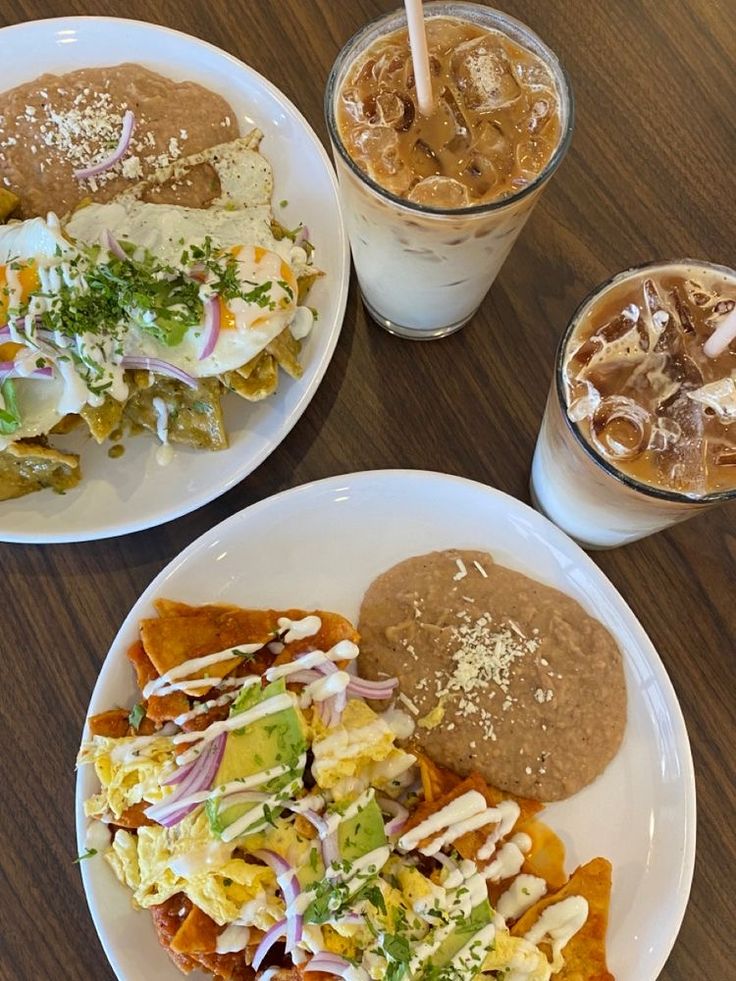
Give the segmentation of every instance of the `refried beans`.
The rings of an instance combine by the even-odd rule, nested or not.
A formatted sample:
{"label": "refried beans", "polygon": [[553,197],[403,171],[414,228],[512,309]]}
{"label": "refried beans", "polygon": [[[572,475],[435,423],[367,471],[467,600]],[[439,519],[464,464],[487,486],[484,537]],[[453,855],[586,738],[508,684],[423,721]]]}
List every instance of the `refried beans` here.
{"label": "refried beans", "polygon": [[[0,94],[0,178],[5,187],[19,196],[21,203],[13,217],[26,219],[53,211],[62,217],[86,198],[104,202],[140,180],[183,157],[236,138],[240,133],[235,113],[224,98],[191,81],[177,82],[136,64],[122,64],[112,68],[85,68],[63,75],[45,74],[32,81]],[[134,112],[136,124],[127,153],[113,168],[87,180],[76,179],[72,173],[105,158],[118,143],[126,110]],[[201,206],[202,188],[192,188],[192,206]],[[176,196],[177,203],[188,204],[186,188]],[[209,181],[215,171],[204,176]]]}
{"label": "refried beans", "polygon": [[569,596],[495,563],[489,554],[478,551],[448,550],[410,558],[389,569],[371,584],[362,603],[359,624],[362,672],[370,679],[390,675],[400,678],[400,704],[410,710],[417,724],[415,740],[437,763],[465,775],[477,769],[494,786],[521,796],[547,801],[569,797],[595,779],[618,752],[626,722],[626,689],[621,654],[609,631]]}

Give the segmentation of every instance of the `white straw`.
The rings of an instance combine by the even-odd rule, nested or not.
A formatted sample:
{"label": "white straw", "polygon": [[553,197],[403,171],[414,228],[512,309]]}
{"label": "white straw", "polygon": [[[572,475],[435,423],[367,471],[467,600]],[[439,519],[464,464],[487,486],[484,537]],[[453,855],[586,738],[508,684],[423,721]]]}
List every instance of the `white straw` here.
{"label": "white straw", "polygon": [[416,87],[419,112],[426,116],[431,114],[434,108],[425,25],[422,7],[422,0],[404,0],[406,11],[409,37]]}

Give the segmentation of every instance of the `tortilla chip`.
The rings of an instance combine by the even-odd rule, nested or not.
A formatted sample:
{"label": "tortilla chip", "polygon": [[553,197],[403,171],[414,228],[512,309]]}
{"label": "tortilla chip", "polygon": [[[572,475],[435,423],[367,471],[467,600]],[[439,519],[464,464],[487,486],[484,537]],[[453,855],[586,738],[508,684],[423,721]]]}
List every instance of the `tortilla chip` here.
{"label": "tortilla chip", "polygon": [[171,941],[177,932],[184,918],[192,907],[191,901],[182,893],[177,893],[161,904],[150,907],[152,917],[159,943],[166,949],[174,963],[182,973],[188,974],[199,967],[198,962],[189,956],[172,951],[170,947]]}
{"label": "tortilla chip", "polygon": [[265,350],[240,369],[222,374],[223,383],[231,390],[248,401],[259,401],[274,393],[278,387],[278,367],[275,358]]}
{"label": "tortilla chip", "polygon": [[130,726],[128,709],[113,709],[88,718],[88,725],[91,735],[97,735],[112,738],[121,738],[128,735]]}
{"label": "tortilla chip", "polygon": [[283,651],[276,658],[274,664],[286,663],[294,659],[300,654],[312,650],[328,651],[339,642],[346,639],[356,644],[359,644],[359,634],[351,622],[341,615],[323,610],[309,611],[294,609],[275,613],[277,623],[279,618],[284,617],[294,621],[300,620],[309,615],[316,615],[322,623],[317,633],[311,636],[285,644]]}
{"label": "tortilla chip", "polygon": [[[474,772],[440,796],[429,801],[425,800],[411,815],[404,827],[404,833],[422,822],[462,795],[474,790],[482,794],[491,808],[503,800],[515,800],[520,806],[520,815],[514,830],[520,822],[525,821],[542,808],[540,802],[518,797],[488,785],[479,773]],[[453,843],[455,850],[464,858],[475,859],[478,850],[484,843],[490,831],[491,824],[464,834]],[[431,788],[433,793],[438,780],[448,781],[447,772],[435,767],[434,773],[430,773]],[[425,847],[435,835],[419,841],[418,848]]]}
{"label": "tortilla chip", "polygon": [[123,416],[124,403],[107,396],[101,406],[94,407],[88,404],[82,407],[79,414],[87,425],[91,434],[97,443],[102,443],[115,429],[119,427]]}
{"label": "tortilla chip", "polygon": [[113,826],[129,829],[134,829],[145,826],[152,826],[157,823],[145,815],[144,810],[150,805],[144,800],[129,807],[118,817],[113,822]]}
{"label": "tortilla chip", "polygon": [[297,301],[298,305],[303,305],[314,283],[325,274],[318,270],[312,271],[299,275],[297,279],[297,284],[298,288],[297,295]]}
{"label": "tortilla chip", "polygon": [[425,802],[432,802],[450,792],[461,782],[461,778],[449,770],[440,767],[425,754],[412,746],[411,752],[417,759],[419,767]]}
{"label": "tortilla chip", "polygon": [[56,423],[50,430],[51,434],[61,435],[65,435],[73,431],[81,423],[81,417],[76,414],[68,414]]}
{"label": "tortilla chip", "polygon": [[187,445],[199,449],[217,450],[226,448],[228,444],[223,420],[220,395],[221,391],[220,383],[215,379],[199,379],[199,384],[193,389],[174,379],[156,376],[152,384],[148,384],[148,372],[136,372],[132,378],[131,393],[123,413],[132,423],[155,433],[157,429],[158,415],[153,405],[153,400],[160,397],[168,408],[168,438],[170,442]]}
{"label": "tortilla chip", "polygon": [[266,351],[275,358],[279,366],[283,370],[291,377],[295,379],[301,378],[303,374],[303,369],[299,362],[299,356],[301,349],[301,342],[292,335],[291,331],[288,327],[267,345]]}
{"label": "tortilla chip", "polygon": [[[145,619],[140,624],[141,639],[146,653],[159,674],[163,674],[175,666],[187,660],[227,649],[242,644],[261,643],[265,645],[274,638],[279,614],[275,611],[253,611],[215,608],[192,615]],[[236,656],[217,665],[218,676],[223,677],[242,664],[243,658]],[[191,677],[202,677],[202,672]]]}
{"label": "tortilla chip", "polygon": [[559,837],[545,824],[541,821],[535,819],[516,826],[515,831],[527,834],[532,840],[532,848],[525,858],[522,872],[543,878],[547,883],[549,890],[555,890],[561,888],[567,880],[565,869],[565,846]]}
{"label": "tortilla chip", "polygon": [[215,952],[218,936],[222,929],[211,917],[194,904],[172,939],[170,945],[171,950],[178,953],[189,954]]}
{"label": "tortilla chip", "polygon": [[511,929],[513,936],[523,936],[535,923],[545,908],[571,896],[584,896],[589,906],[588,918],[582,928],[575,934],[562,951],[565,963],[560,971],[554,975],[555,981],[616,981],[606,966],[605,942],[610,901],[612,867],[610,862],[603,858],[595,858],[575,871],[567,883],[558,891],[541,899],[524,914]]}
{"label": "tortilla chip", "polygon": [[148,701],[146,707],[147,717],[158,723],[164,723],[174,719],[178,716],[190,710],[189,698],[182,692],[173,692],[162,696],[152,696]]}
{"label": "tortilla chip", "polygon": [[126,650],[126,655],[133,665],[135,670],[138,687],[142,690],[148,682],[158,677],[158,673],[150,659],[146,653],[141,642],[137,641]]}
{"label": "tortilla chip", "polygon": [[5,451],[0,452],[0,501],[12,499],[50,487],[58,493],[64,493],[78,484],[81,477],[79,465],[79,456],[75,454],[66,454],[48,445],[45,439],[43,437],[33,440],[22,440],[10,444]]}

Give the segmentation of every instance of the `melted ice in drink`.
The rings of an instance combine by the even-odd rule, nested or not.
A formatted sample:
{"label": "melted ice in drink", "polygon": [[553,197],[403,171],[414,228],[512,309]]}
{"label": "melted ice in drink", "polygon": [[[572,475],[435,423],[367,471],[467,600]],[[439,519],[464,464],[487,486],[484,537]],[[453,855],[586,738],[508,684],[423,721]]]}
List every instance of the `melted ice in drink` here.
{"label": "melted ice in drink", "polygon": [[379,39],[361,55],[349,72],[338,97],[338,124],[344,145],[355,162],[381,186],[416,203],[439,208],[461,208],[499,200],[518,192],[540,174],[553,155],[561,136],[560,102],[555,80],[541,58],[499,32],[450,18],[431,17],[426,20],[435,109],[430,117],[423,116],[416,107],[416,89],[406,29]]}
{"label": "melted ice in drink", "polygon": [[713,269],[672,265],[642,270],[615,282],[587,308],[567,343],[564,371],[568,415],[588,442],[621,472],[649,485],[697,497],[736,487],[736,343],[731,325],[736,317],[736,275]]}

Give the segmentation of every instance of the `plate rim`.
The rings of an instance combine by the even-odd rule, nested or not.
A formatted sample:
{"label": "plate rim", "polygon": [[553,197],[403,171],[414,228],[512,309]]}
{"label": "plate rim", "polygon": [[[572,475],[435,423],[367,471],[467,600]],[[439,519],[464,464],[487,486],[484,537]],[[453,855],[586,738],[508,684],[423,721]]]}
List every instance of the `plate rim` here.
{"label": "plate rim", "polygon": [[[386,468],[338,474],[290,487],[254,502],[211,527],[183,549],[167,564],[140,594],[123,621],[108,650],[92,690],[79,741],[84,740],[87,718],[96,701],[106,663],[115,649],[122,648],[127,632],[138,617],[138,607],[148,603],[169,575],[188,562],[193,554],[207,545],[209,540],[222,536],[247,515],[257,514],[288,496],[298,498],[329,489],[330,485],[369,483],[373,480],[413,481],[463,486],[487,496],[506,500],[546,528],[547,533],[575,549],[579,560],[585,568],[604,581],[622,605],[622,611],[630,620],[629,627],[653,672],[666,704],[675,735],[675,743],[683,764],[685,817],[683,831],[683,849],[676,892],[672,896],[671,927],[662,946],[652,979],[640,978],[635,981],[656,981],[671,954],[681,929],[691,892],[695,861],[697,830],[697,791],[691,745],[681,705],[664,663],[640,621],[618,589],[585,551],[558,527],[526,503],[499,489],[466,477],[423,469],[401,468]],[[104,943],[102,925],[90,902],[88,872],[83,863],[79,864],[86,902],[103,950],[118,978],[124,981],[132,981],[118,970],[115,960]],[[80,855],[84,849],[85,825],[81,793],[82,771],[78,769],[75,784],[75,816],[77,843]]]}
{"label": "plate rim", "polygon": [[23,21],[0,28],[0,47],[9,35],[41,26],[47,27],[57,34],[62,30],[92,25],[114,27],[134,26],[156,33],[162,33],[210,51],[229,62],[236,71],[245,70],[277,100],[292,113],[314,145],[324,166],[337,207],[338,231],[337,250],[340,256],[339,274],[336,278],[338,297],[333,328],[313,378],[302,390],[294,408],[281,425],[276,442],[260,449],[253,457],[233,470],[229,478],[195,497],[195,504],[188,498],[163,516],[159,513],[153,517],[119,523],[112,527],[98,528],[91,532],[71,531],[44,531],[43,535],[3,529],[0,521],[0,542],[11,544],[51,545],[105,540],[160,527],[183,516],[191,514],[225,494],[255,471],[281,444],[300,420],[317,392],[330,365],[343,328],[350,287],[351,260],[336,172],[325,146],[300,109],[271,81],[241,59],[210,42],[174,28],[139,19],[97,15],[63,16]]}

